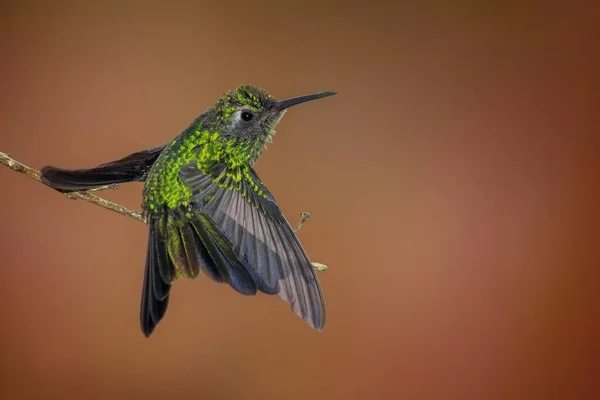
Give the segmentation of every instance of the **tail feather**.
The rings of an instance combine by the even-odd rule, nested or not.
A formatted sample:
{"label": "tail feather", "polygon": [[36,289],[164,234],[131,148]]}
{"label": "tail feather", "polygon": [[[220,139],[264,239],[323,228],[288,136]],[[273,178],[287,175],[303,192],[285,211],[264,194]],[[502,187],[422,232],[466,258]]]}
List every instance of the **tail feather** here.
{"label": "tail feather", "polygon": [[[172,262],[175,266],[177,273],[192,279],[196,277],[201,270],[214,280],[218,282],[223,282],[223,276],[208,253],[200,238],[192,226],[184,210],[171,210],[163,209],[164,215],[161,221],[160,229],[165,240],[166,244],[166,249]],[[170,271],[161,271],[164,279],[168,280],[172,279]]]}
{"label": "tail feather", "polygon": [[[165,216],[162,220],[161,232],[165,238],[167,250],[172,262],[175,266],[176,272],[189,278],[195,278],[201,269],[215,281],[228,283],[237,291],[243,294],[252,295],[257,292],[257,283],[256,278],[242,261],[238,260],[232,250],[231,246],[219,232],[211,228],[211,223],[209,219],[194,211],[189,212],[182,208],[177,210],[165,210]],[[171,270],[161,271],[164,280],[169,281],[174,277],[168,276]]]}
{"label": "tail feather", "polygon": [[174,210],[163,208],[160,212],[149,216],[149,240],[141,307],[141,329],[148,338],[165,314],[172,282],[180,276],[194,278],[202,271],[215,281],[229,284],[236,291],[245,295],[254,295],[259,291],[269,294],[277,294],[249,266],[246,260],[241,260],[235,255],[232,245],[215,226],[211,218],[196,211],[187,211],[183,209]]}
{"label": "tail feather", "polygon": [[[172,282],[180,276],[195,278],[201,270],[216,282],[227,283],[238,292],[247,295],[254,295],[257,291],[257,279],[244,264],[237,259],[229,246],[222,242],[223,238],[215,238],[215,234],[207,226],[207,222],[195,214],[191,215],[182,210],[161,209],[164,214],[149,215],[149,238],[140,313],[141,327],[145,336],[149,337],[166,312]],[[258,280],[260,289],[262,283]]]}
{"label": "tail feather", "polygon": [[152,221],[150,225],[146,264],[142,294],[140,316],[142,330],[145,336],[149,337],[160,320],[164,317],[168,305],[171,282],[165,282],[160,273],[160,270],[170,269],[174,272],[174,267],[170,259],[166,253],[165,244],[161,236],[155,221]]}
{"label": "tail feather", "polygon": [[164,146],[138,152],[127,156],[119,160],[103,164],[91,169],[79,169],[75,170],[63,169],[50,166],[42,168],[41,173],[41,179],[43,183],[57,190],[65,192],[86,190],[108,185],[138,181],[144,181],[149,170],[164,148]]}

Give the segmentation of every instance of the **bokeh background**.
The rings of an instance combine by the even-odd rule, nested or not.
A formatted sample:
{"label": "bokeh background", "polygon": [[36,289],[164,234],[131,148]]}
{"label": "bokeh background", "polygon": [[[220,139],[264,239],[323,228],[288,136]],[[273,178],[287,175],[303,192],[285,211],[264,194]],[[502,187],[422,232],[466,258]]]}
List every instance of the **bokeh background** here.
{"label": "bokeh background", "polygon": [[[246,82],[261,85],[280,98],[327,90],[337,90],[338,96],[292,109],[280,124],[277,137],[256,167],[292,223],[307,209],[314,217],[298,234],[313,259],[331,267],[320,275],[328,305],[328,324],[323,334],[312,331],[276,297],[244,297],[205,278],[177,282],[166,317],[149,340],[139,330],[138,313],[147,237],[145,225],[89,204],[72,200],[0,166],[0,398],[14,399],[600,399],[599,148],[598,7],[484,2],[334,2],[89,2],[3,1],[0,7],[0,149],[31,166],[89,167],[170,140],[224,91]],[[104,195],[127,206],[139,208],[141,184],[130,184]]]}

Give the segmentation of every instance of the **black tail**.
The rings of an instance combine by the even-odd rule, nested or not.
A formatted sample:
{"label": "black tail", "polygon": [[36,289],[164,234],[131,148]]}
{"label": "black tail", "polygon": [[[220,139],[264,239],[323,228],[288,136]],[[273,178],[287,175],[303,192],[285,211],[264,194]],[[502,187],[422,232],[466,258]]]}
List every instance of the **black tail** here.
{"label": "black tail", "polygon": [[86,169],[70,170],[57,168],[49,166],[45,167],[41,170],[41,178],[42,182],[51,187],[60,191],[65,192],[85,190],[113,184],[140,181],[144,181],[149,170],[160,154],[165,146],[162,146],[129,155],[119,160],[103,164],[91,169]]}
{"label": "black tail", "polygon": [[254,295],[259,290],[269,294],[276,294],[244,262],[238,260],[226,238],[215,227],[211,220],[195,211],[188,212],[184,209],[172,210],[165,207],[159,213],[155,212],[148,217],[149,229],[149,238],[140,314],[142,332],[146,337],[150,336],[166,312],[171,284],[180,276],[195,278],[201,271],[217,282],[229,284],[232,288],[244,295]]}
{"label": "black tail", "polygon": [[173,263],[167,252],[166,244],[160,233],[158,224],[154,218],[149,221],[149,236],[146,263],[142,293],[140,318],[142,331],[146,337],[149,337],[160,320],[164,317],[168,304],[171,283],[175,275],[175,268]]}

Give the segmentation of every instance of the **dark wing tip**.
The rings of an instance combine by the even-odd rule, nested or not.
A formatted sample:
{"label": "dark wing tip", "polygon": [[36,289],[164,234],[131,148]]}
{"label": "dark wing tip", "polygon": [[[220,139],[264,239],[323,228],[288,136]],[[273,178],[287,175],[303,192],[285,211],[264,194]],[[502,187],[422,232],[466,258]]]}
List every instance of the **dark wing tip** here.
{"label": "dark wing tip", "polygon": [[150,321],[151,320],[147,320],[142,322],[142,331],[145,337],[148,338],[150,337],[153,332],[156,325],[156,324]]}
{"label": "dark wing tip", "polygon": [[40,179],[42,183],[57,190],[62,188],[64,185],[62,181],[64,177],[63,174],[64,170],[55,167],[49,166],[44,166],[40,171]]}
{"label": "dark wing tip", "polygon": [[164,148],[164,146],[154,148],[134,153],[118,160],[102,164],[96,167],[87,169],[77,169],[71,170],[48,166],[41,169],[41,180],[44,184],[62,192],[85,190],[106,185],[124,183],[145,180],[148,171],[159,156]]}
{"label": "dark wing tip", "polygon": [[93,169],[89,169],[71,170],[58,168],[50,166],[45,166],[40,171],[40,179],[42,183],[58,191],[65,192],[77,191],[90,189],[113,183],[121,183],[127,181],[120,177],[114,176],[110,173]]}
{"label": "dark wing tip", "polygon": [[[142,305],[141,320],[141,329],[145,337],[150,337],[153,332],[158,324],[164,316],[167,308],[168,302],[168,297],[163,300],[150,299],[149,301],[154,303]],[[152,306],[156,309],[154,312],[159,314],[153,315]]]}
{"label": "dark wing tip", "polygon": [[174,267],[166,251],[165,243],[161,236],[158,228],[156,219],[150,219],[149,237],[146,263],[142,293],[140,313],[140,321],[143,334],[148,337],[152,334],[157,324],[161,321],[165,314],[168,306],[171,283],[164,280],[161,273],[162,270],[169,270],[169,276],[174,276]]}

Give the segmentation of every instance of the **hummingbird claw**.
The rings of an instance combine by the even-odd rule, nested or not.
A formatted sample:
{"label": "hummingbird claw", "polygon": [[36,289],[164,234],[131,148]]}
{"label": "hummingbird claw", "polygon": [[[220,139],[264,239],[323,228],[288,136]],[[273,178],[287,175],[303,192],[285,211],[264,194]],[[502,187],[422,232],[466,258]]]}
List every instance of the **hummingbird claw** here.
{"label": "hummingbird claw", "polygon": [[298,232],[303,225],[311,218],[311,216],[310,212],[302,212],[300,215],[300,220],[297,226],[294,231],[297,232]]}
{"label": "hummingbird claw", "polygon": [[320,263],[314,262],[310,263],[312,264],[313,268],[317,271],[323,272],[327,270],[329,268],[325,265]]}
{"label": "hummingbird claw", "polygon": [[76,200],[77,198],[75,194],[79,192],[63,192],[62,194],[66,197],[70,199]]}

